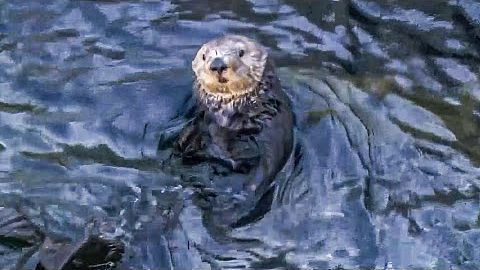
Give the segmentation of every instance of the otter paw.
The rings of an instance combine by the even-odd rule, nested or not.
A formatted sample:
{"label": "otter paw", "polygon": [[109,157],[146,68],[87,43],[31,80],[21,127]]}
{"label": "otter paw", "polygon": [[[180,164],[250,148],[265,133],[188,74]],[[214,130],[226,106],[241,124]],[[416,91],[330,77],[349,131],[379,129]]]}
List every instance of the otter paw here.
{"label": "otter paw", "polygon": [[232,160],[231,163],[232,170],[236,172],[246,174],[250,172],[252,168],[256,165],[254,161],[250,160]]}

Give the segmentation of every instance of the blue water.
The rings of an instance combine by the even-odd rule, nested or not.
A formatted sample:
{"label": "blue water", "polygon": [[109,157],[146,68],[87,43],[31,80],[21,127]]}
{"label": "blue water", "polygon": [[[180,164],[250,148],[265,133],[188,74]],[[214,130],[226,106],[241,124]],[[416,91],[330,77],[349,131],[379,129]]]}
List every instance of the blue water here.
{"label": "blue water", "polygon": [[[0,206],[17,208],[47,234],[63,236],[72,241],[82,238],[92,226],[97,233],[123,241],[127,246],[121,269],[325,269],[341,266],[347,269],[383,268],[390,263],[396,269],[480,269],[480,218],[479,213],[480,175],[480,3],[473,0],[444,1],[364,0],[294,1],[281,0],[242,1],[22,1],[4,0],[0,5]],[[282,84],[292,101],[296,118],[296,152],[278,177],[272,207],[263,219],[225,233],[217,231],[211,222],[221,218],[195,199],[199,192],[195,185],[162,166],[163,151],[157,151],[161,135],[185,122],[193,77],[191,62],[196,51],[206,41],[226,33],[247,35],[267,47],[276,64]],[[13,249],[0,241],[0,269],[33,269],[38,254],[34,252],[24,266],[16,266],[25,249]],[[205,181],[200,172],[190,172]]]}

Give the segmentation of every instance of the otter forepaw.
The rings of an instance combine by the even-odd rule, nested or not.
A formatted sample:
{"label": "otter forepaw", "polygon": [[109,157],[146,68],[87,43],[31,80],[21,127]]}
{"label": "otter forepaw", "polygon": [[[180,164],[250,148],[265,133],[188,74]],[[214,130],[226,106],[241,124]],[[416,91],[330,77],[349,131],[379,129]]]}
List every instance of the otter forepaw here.
{"label": "otter forepaw", "polygon": [[239,173],[245,174],[249,173],[254,166],[255,166],[255,162],[254,162],[250,160],[231,160],[231,162],[230,162],[232,170]]}
{"label": "otter forepaw", "polygon": [[252,121],[248,121],[244,126],[244,130],[248,131],[245,133],[249,133],[252,134],[261,132],[263,128],[263,124],[262,122],[257,120],[258,119],[252,119]]}

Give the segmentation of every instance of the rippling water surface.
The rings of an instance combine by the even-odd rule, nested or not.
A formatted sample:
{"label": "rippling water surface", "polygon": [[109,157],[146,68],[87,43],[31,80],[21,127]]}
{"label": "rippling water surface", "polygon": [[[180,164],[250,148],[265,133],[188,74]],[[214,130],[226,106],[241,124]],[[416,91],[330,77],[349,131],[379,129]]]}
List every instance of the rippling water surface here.
{"label": "rippling water surface", "polygon": [[[480,269],[480,2],[473,0],[443,0],[421,1],[404,0],[248,1],[85,1],[75,0],[23,1],[5,0],[0,5],[0,205],[18,209],[47,234],[63,236],[73,241],[84,236],[88,227],[124,242],[127,246],[121,269],[325,269],[341,266],[347,269],[384,268],[390,261],[395,269]],[[158,143],[165,131],[186,121],[186,103],[191,95],[192,75],[190,64],[194,54],[201,44],[224,33],[235,33],[250,36],[268,48],[276,63],[281,80],[294,105],[297,147],[291,161],[279,175],[271,209],[262,219],[228,232],[219,232],[207,221],[212,215],[199,199],[197,186],[162,168]],[[37,253],[25,260],[24,250],[3,246],[0,239],[0,269],[34,268]]]}

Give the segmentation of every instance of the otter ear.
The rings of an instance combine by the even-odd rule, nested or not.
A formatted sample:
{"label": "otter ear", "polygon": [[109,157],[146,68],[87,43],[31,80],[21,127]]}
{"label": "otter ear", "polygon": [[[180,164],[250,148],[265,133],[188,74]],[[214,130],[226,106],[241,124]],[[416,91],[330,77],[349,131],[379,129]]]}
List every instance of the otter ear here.
{"label": "otter ear", "polygon": [[250,72],[252,76],[253,76],[255,80],[260,81],[263,75],[265,68],[267,64],[268,52],[264,47],[256,43],[253,43],[252,46],[251,50],[250,57],[247,58],[245,63],[249,66],[250,66]]}

